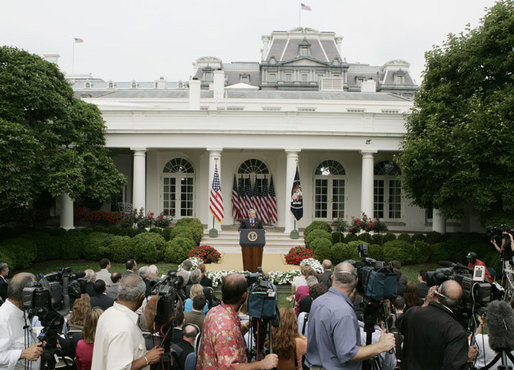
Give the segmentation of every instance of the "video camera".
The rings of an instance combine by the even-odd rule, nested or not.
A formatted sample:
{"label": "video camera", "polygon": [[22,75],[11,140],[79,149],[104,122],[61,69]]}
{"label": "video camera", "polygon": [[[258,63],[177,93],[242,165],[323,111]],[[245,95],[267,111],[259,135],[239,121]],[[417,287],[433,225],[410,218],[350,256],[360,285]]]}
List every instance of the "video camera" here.
{"label": "video camera", "polygon": [[184,301],[185,297],[182,288],[184,280],[182,277],[177,275],[177,271],[171,269],[163,278],[154,280],[151,284],[152,288],[152,295],[159,295],[159,301],[158,299],[155,321],[159,323],[167,323],[171,318],[175,316],[176,310],[179,303]]}
{"label": "video camera", "polygon": [[500,225],[490,225],[486,227],[486,234],[490,239],[491,240],[496,240],[498,244],[499,243],[500,243],[502,238],[504,237],[504,233],[514,234],[514,228],[508,225],[502,224],[498,224]]}
{"label": "video camera", "polygon": [[22,306],[28,313],[29,317],[37,316],[43,327],[38,337],[41,342],[46,342],[41,359],[41,369],[54,369],[57,356],[61,356],[62,352],[57,346],[58,336],[62,329],[64,324],[64,315],[67,315],[70,309],[70,300],[80,298],[81,294],[86,293],[86,281],[84,272],[73,274],[70,267],[66,267],[42,277],[30,287],[24,288],[22,294]]}
{"label": "video camera", "polygon": [[398,277],[391,264],[383,261],[378,261],[368,257],[368,245],[365,243],[358,245],[359,256],[363,259],[360,261],[349,260],[349,261],[357,270],[358,283],[357,290],[361,295],[369,300],[376,301],[380,301],[384,299],[394,299],[397,295],[397,289]]}
{"label": "video camera", "polygon": [[246,277],[249,288],[248,307],[248,312],[250,317],[258,319],[270,320],[273,326],[278,327],[280,323],[280,319],[278,309],[278,296],[276,287],[263,272],[260,266],[257,273],[250,273],[244,276]]}

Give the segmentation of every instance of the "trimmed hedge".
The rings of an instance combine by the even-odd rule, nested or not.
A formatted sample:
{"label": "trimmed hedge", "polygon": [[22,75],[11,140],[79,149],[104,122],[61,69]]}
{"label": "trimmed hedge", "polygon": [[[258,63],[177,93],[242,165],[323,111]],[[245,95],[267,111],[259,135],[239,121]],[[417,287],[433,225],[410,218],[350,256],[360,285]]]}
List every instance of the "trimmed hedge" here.
{"label": "trimmed hedge", "polygon": [[13,238],[7,239],[1,242],[0,247],[0,251],[6,255],[6,260],[10,260],[11,262],[12,269],[26,268],[36,261],[37,255],[37,246],[32,240],[25,238],[17,237],[19,238]]}
{"label": "trimmed hedge", "polygon": [[358,250],[355,245],[350,245],[343,243],[337,243],[332,246],[331,253],[332,260],[334,264],[342,262],[349,259],[355,259],[353,260],[359,259]]}
{"label": "trimmed hedge", "polygon": [[84,253],[83,257],[90,260],[99,260],[109,255],[109,246],[113,240],[114,235],[101,232],[94,232],[89,234],[85,240],[84,245]]}
{"label": "trimmed hedge", "polygon": [[399,235],[397,239],[403,241],[407,242],[411,242],[411,236],[409,234],[403,233]]}
{"label": "trimmed hedge", "polygon": [[137,235],[130,240],[131,248],[134,254],[134,258],[138,261],[148,262],[152,263],[161,260],[165,250],[166,246],[166,242],[164,238],[160,234],[152,233],[145,233]]}
{"label": "trimmed hedge", "polygon": [[329,252],[331,247],[332,247],[332,243],[331,239],[327,239],[322,237],[314,240],[310,243],[310,248],[314,253],[316,258],[317,258],[318,248],[322,248],[328,247]]}
{"label": "trimmed hedge", "polygon": [[304,238],[307,238],[312,231],[317,230],[322,230],[327,232],[330,233],[332,232],[332,228],[329,223],[328,223],[324,221],[313,221],[304,231]]}
{"label": "trimmed hedge", "polygon": [[344,238],[344,234],[340,232],[333,232],[331,235],[332,241],[334,244],[337,243],[343,242]]}
{"label": "trimmed hedge", "polygon": [[315,229],[310,232],[308,236],[304,238],[306,246],[313,251],[313,247],[311,247],[311,243],[315,240],[321,238],[327,239],[330,243],[332,243],[332,239],[330,233],[324,230],[319,229]]}
{"label": "trimmed hedge", "polygon": [[194,241],[190,239],[181,237],[178,237],[168,242],[164,254],[164,262],[170,262],[179,264],[188,257],[188,254],[191,249],[195,247]]}
{"label": "trimmed hedge", "polygon": [[133,245],[129,236],[123,236],[115,235],[109,245],[109,249],[110,253],[109,254],[112,261],[117,262],[123,263],[130,259],[134,258],[134,250],[132,249]]}

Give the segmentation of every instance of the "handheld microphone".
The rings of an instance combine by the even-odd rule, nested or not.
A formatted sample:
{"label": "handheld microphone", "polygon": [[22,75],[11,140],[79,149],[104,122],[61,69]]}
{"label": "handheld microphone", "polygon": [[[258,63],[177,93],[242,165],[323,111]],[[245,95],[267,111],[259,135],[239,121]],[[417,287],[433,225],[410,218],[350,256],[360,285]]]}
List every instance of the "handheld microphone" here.
{"label": "handheld microphone", "polygon": [[498,353],[502,351],[511,352],[514,348],[514,314],[509,304],[503,301],[497,301],[497,300],[490,303],[488,306],[486,321],[489,331],[489,345],[491,349]]}

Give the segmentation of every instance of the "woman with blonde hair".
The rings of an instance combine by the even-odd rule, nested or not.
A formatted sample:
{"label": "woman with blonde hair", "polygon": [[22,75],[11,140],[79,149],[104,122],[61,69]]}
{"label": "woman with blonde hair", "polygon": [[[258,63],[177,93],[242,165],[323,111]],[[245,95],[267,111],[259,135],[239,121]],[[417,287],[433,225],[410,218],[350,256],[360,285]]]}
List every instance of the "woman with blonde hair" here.
{"label": "woman with blonde hair", "polygon": [[85,317],[84,324],[82,331],[82,339],[78,341],[76,348],[75,355],[75,360],[78,370],[90,370],[91,366],[96,330],[98,320],[103,311],[100,307],[95,307],[90,309],[89,309]]}
{"label": "woman with blonde hair", "polygon": [[[190,297],[185,300],[184,305],[184,312],[188,312],[192,311],[193,307],[193,299],[198,295],[204,295],[204,288],[202,285],[198,284],[194,284],[191,286],[190,293]],[[209,309],[208,303],[206,303],[203,313],[206,315]]]}
{"label": "woman with blonde hair", "polygon": [[72,310],[69,316],[69,326],[70,331],[77,331],[82,329],[85,321],[87,312],[90,308],[90,296],[86,293],[87,294],[82,294],[80,298],[76,299],[73,305]]}
{"label": "woman with blonde hair", "polygon": [[[277,354],[279,358],[277,369],[282,370],[293,370],[302,369],[302,360],[307,352],[307,339],[298,332],[297,319],[293,309],[284,307],[280,309],[280,325],[278,328],[272,327],[272,335],[273,353]],[[269,338],[266,342],[266,346],[269,346]]]}

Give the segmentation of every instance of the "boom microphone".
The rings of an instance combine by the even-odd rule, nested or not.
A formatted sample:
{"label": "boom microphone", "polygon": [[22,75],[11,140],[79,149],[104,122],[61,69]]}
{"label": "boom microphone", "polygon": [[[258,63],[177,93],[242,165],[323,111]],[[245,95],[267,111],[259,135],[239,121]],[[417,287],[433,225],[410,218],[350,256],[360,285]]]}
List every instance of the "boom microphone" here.
{"label": "boom microphone", "polygon": [[514,314],[509,304],[504,301],[497,301],[497,300],[490,303],[488,306],[486,321],[489,331],[489,345],[491,349],[498,353],[502,351],[511,352],[514,348]]}

